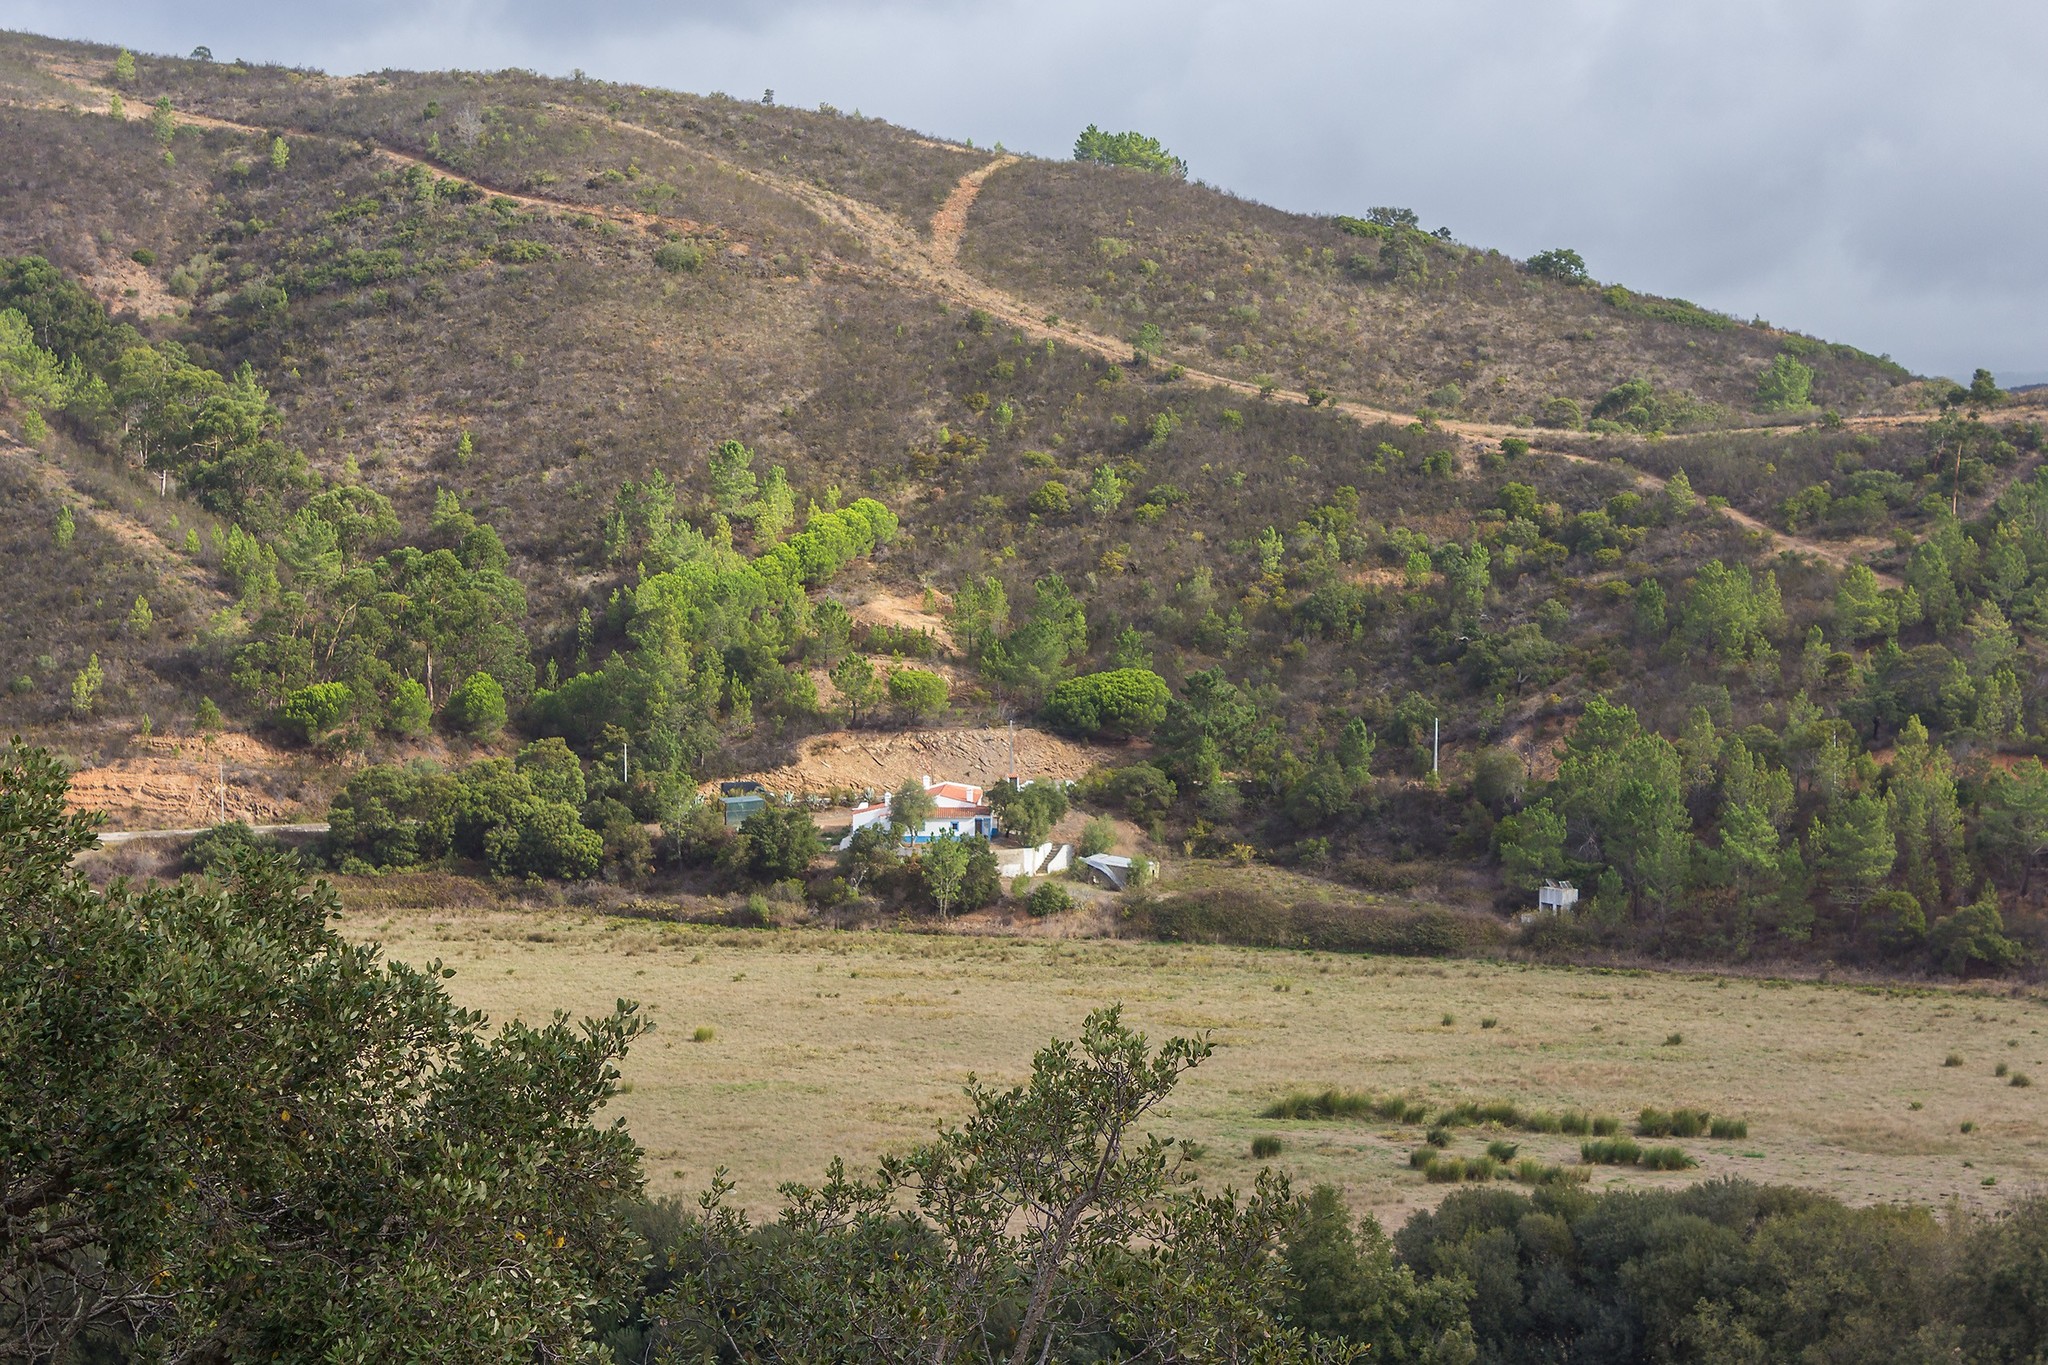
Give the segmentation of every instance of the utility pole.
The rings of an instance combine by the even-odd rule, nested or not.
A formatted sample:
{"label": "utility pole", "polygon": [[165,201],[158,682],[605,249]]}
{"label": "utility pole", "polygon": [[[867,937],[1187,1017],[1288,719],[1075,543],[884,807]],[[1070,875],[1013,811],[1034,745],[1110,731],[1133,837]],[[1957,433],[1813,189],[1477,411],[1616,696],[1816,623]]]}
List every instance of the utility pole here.
{"label": "utility pole", "polygon": [[629,785],[629,755],[630,741],[629,737],[622,737],[621,762],[621,775],[622,785]]}
{"label": "utility pole", "polygon": [[1432,775],[1440,773],[1440,718],[1433,718],[1432,735]]}

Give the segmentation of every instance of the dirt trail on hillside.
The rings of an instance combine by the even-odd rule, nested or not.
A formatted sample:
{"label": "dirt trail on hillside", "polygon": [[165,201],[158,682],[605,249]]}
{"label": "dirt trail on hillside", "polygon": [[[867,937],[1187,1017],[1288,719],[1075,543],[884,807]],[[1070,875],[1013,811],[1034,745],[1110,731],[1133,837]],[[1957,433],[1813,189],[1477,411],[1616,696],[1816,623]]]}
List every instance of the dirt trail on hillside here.
{"label": "dirt trail on hillside", "polygon": [[[957,261],[967,215],[988,178],[1020,158],[1004,155],[963,175],[929,225],[929,240],[895,214],[792,176],[739,166],[655,129],[570,106],[550,104],[545,107],[564,116],[605,123],[702,158],[793,199],[868,248],[875,265],[840,260],[831,267],[841,273],[889,281],[978,309],[1031,337],[1067,344],[1111,362],[1128,363],[1133,350],[1128,343],[1066,322],[967,272]],[[372,144],[374,154],[395,164],[420,166],[438,176],[541,211],[597,214],[649,230],[672,228],[690,233],[717,232],[710,225],[633,210],[505,190],[415,156]],[[1731,506],[1718,510],[1736,525],[1769,533],[1775,545],[1837,565],[1859,562],[1845,546],[1775,530]],[[1182,364],[1183,381],[1269,401],[1308,403],[1306,391],[1280,388],[1266,390],[1248,380]],[[1539,442],[1544,433],[1504,424],[1450,421],[1438,423],[1438,429],[1479,446],[1513,435]],[[1364,425],[1409,425],[1419,420],[1416,415],[1330,398],[1324,405]],[[176,121],[263,135],[272,130],[175,109]],[[1932,414],[1892,414],[1846,420],[1851,427],[1908,425],[1933,420]],[[50,69],[85,95],[99,95],[83,74],[53,65]],[[1630,467],[1630,475],[1641,488],[1660,489],[1665,480]],[[1550,454],[1582,463],[1604,465],[1604,460],[1551,449]],[[127,106],[130,119],[147,117],[148,107],[139,97]],[[277,129],[281,134],[347,140],[304,130]],[[732,243],[727,249],[745,255],[746,243]],[[1728,431],[1771,430],[1756,426]]]}
{"label": "dirt trail on hillside", "polygon": [[[792,763],[746,775],[774,793],[824,797],[836,792],[892,789],[921,776],[987,786],[1001,781],[1009,772],[1012,731],[1001,727],[900,732],[832,731],[803,740]],[[1017,769],[1024,778],[1077,779],[1100,767],[1137,761],[1145,751],[1132,747],[1074,742],[1035,728],[1018,726],[1014,732]],[[716,793],[716,782],[704,785],[706,793]]]}
{"label": "dirt trail on hillside", "polygon": [[[1778,550],[1810,555],[1840,568],[1867,563],[1862,552],[1873,548],[1868,542],[1833,543],[1784,533],[1753,516],[1731,506],[1724,505],[1716,509],[1727,519],[1744,529],[1763,535],[1766,544]],[[1625,474],[1638,488],[1651,493],[1662,492],[1669,480],[1628,465],[1617,465],[1575,452],[1531,446],[1532,452]],[[1890,573],[1873,569],[1880,582],[1889,587],[1901,586],[1898,578]]]}
{"label": "dirt trail on hillside", "polygon": [[929,250],[935,261],[944,266],[957,266],[958,249],[965,231],[968,216],[987,179],[1002,169],[1018,163],[1019,156],[1006,154],[961,177],[931,221]]}
{"label": "dirt trail on hillside", "polygon": [[[437,178],[472,187],[478,191],[534,210],[551,213],[570,211],[604,217],[648,231],[673,229],[694,235],[717,230],[709,225],[679,217],[658,215],[621,206],[603,205],[542,196],[498,187],[449,169],[425,158],[360,138],[374,158],[400,166],[417,166],[434,174]],[[346,136],[287,127],[263,127],[227,120],[181,108],[171,109],[175,124],[263,136],[305,137],[340,142],[353,141]],[[56,63],[47,69],[84,96],[101,95],[83,72]],[[154,109],[139,97],[124,101],[123,116],[129,123],[147,120]],[[34,107],[57,110],[67,108],[61,101],[47,100]]]}

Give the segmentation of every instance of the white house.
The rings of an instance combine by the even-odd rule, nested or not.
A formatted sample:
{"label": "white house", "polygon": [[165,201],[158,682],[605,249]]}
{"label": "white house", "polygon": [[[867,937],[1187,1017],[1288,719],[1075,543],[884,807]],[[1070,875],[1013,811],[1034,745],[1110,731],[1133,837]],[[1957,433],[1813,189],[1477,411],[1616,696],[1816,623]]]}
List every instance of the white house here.
{"label": "white house", "polygon": [[[935,782],[928,774],[921,779],[924,790],[934,801],[935,811],[920,830],[905,832],[904,841],[914,844],[924,843],[943,836],[993,838],[998,831],[995,815],[982,787],[950,781]],[[870,825],[888,823],[892,806],[891,794],[884,793],[880,800],[864,804],[853,809],[847,840],[856,832]]]}
{"label": "white house", "polygon": [[1579,891],[1573,883],[1547,880],[1538,892],[1538,907],[1540,913],[1557,914],[1569,911],[1579,899]]}

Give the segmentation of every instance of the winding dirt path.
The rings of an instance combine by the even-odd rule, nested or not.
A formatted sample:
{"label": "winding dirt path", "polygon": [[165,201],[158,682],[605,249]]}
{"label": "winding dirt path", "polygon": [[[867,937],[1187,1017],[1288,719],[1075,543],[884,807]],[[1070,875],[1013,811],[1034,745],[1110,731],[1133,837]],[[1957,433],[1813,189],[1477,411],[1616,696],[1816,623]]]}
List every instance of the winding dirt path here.
{"label": "winding dirt path", "polygon": [[[795,177],[736,165],[658,130],[573,106],[550,104],[545,107],[564,116],[606,124],[717,164],[735,176],[759,183],[808,208],[825,224],[841,229],[867,248],[874,264],[843,260],[829,264],[838,273],[879,279],[979,310],[1030,337],[1065,344],[1114,363],[1130,363],[1133,351],[1128,343],[1063,320],[967,272],[958,262],[969,212],[989,177],[1020,160],[1016,155],[1001,155],[962,176],[928,225],[929,237],[886,210]],[[507,190],[416,156],[371,143],[372,154],[392,164],[421,167],[442,178],[541,212],[590,213],[651,231],[672,229],[694,234],[725,233],[713,225],[625,208]],[[1439,430],[1481,446],[1511,435],[1531,440],[1533,450],[1578,463],[1623,470],[1645,491],[1661,491],[1667,480],[1639,469],[1541,445],[1545,432],[1503,424],[1451,421],[1437,423]],[[1721,514],[1742,528],[1767,534],[1771,545],[1842,567],[1862,562],[1852,547],[1782,532],[1731,506],[1721,506]],[[1310,396],[1303,390],[1263,387],[1241,378],[1181,363],[1180,380],[1248,397],[1307,404]],[[1420,419],[1416,415],[1318,395],[1323,405],[1363,425],[1409,425]],[[304,130],[261,128],[175,108],[172,116],[178,123],[263,135],[334,138]],[[1930,415],[1890,414],[1847,420],[1850,426],[1897,426],[1933,420]],[[96,98],[102,93],[81,74],[53,67],[49,70],[83,95]],[[129,119],[147,118],[150,107],[139,98],[126,105]],[[744,254],[747,245],[735,241],[728,249]],[[63,108],[47,100],[36,107]]]}
{"label": "winding dirt path", "polygon": [[929,249],[934,261],[943,266],[957,266],[959,246],[965,231],[968,215],[987,178],[1021,160],[1017,155],[1004,154],[961,178],[931,220]]}

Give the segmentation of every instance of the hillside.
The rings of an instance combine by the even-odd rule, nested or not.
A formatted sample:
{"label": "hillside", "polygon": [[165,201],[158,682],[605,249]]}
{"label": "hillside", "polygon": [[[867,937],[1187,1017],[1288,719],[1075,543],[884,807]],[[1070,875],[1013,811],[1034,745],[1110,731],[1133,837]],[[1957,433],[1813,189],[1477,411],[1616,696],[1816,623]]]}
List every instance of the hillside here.
{"label": "hillside", "polygon": [[[36,573],[9,576],[5,721],[95,767],[131,756],[140,733],[223,724],[300,755],[246,774],[270,808],[320,809],[350,782],[332,857],[356,871],[446,858],[475,869],[730,889],[792,880],[788,866],[687,809],[703,780],[784,769],[810,734],[1027,720],[1119,745],[1125,764],[1083,790],[1177,860],[1274,860],[1352,887],[1508,910],[1545,876],[1577,877],[1594,911],[1558,945],[1714,955],[1829,955],[1969,972],[2015,966],[2039,928],[2034,882],[2041,728],[2039,413],[1983,382],[1961,392],[1854,349],[1517,262],[1360,205],[1357,218],[1290,216],[1166,174],[978,152],[859,117],[514,73],[320,73],[166,58],[11,34],[0,39],[0,306],[23,314],[6,354],[0,540]],[[821,902],[927,907],[917,875],[845,869],[796,892]],[[471,789],[539,813],[518,829],[451,814]],[[465,774],[431,782],[374,764],[427,757]],[[1210,906],[1188,933],[1258,936]],[[919,605],[884,621],[858,612],[878,596]]]}

